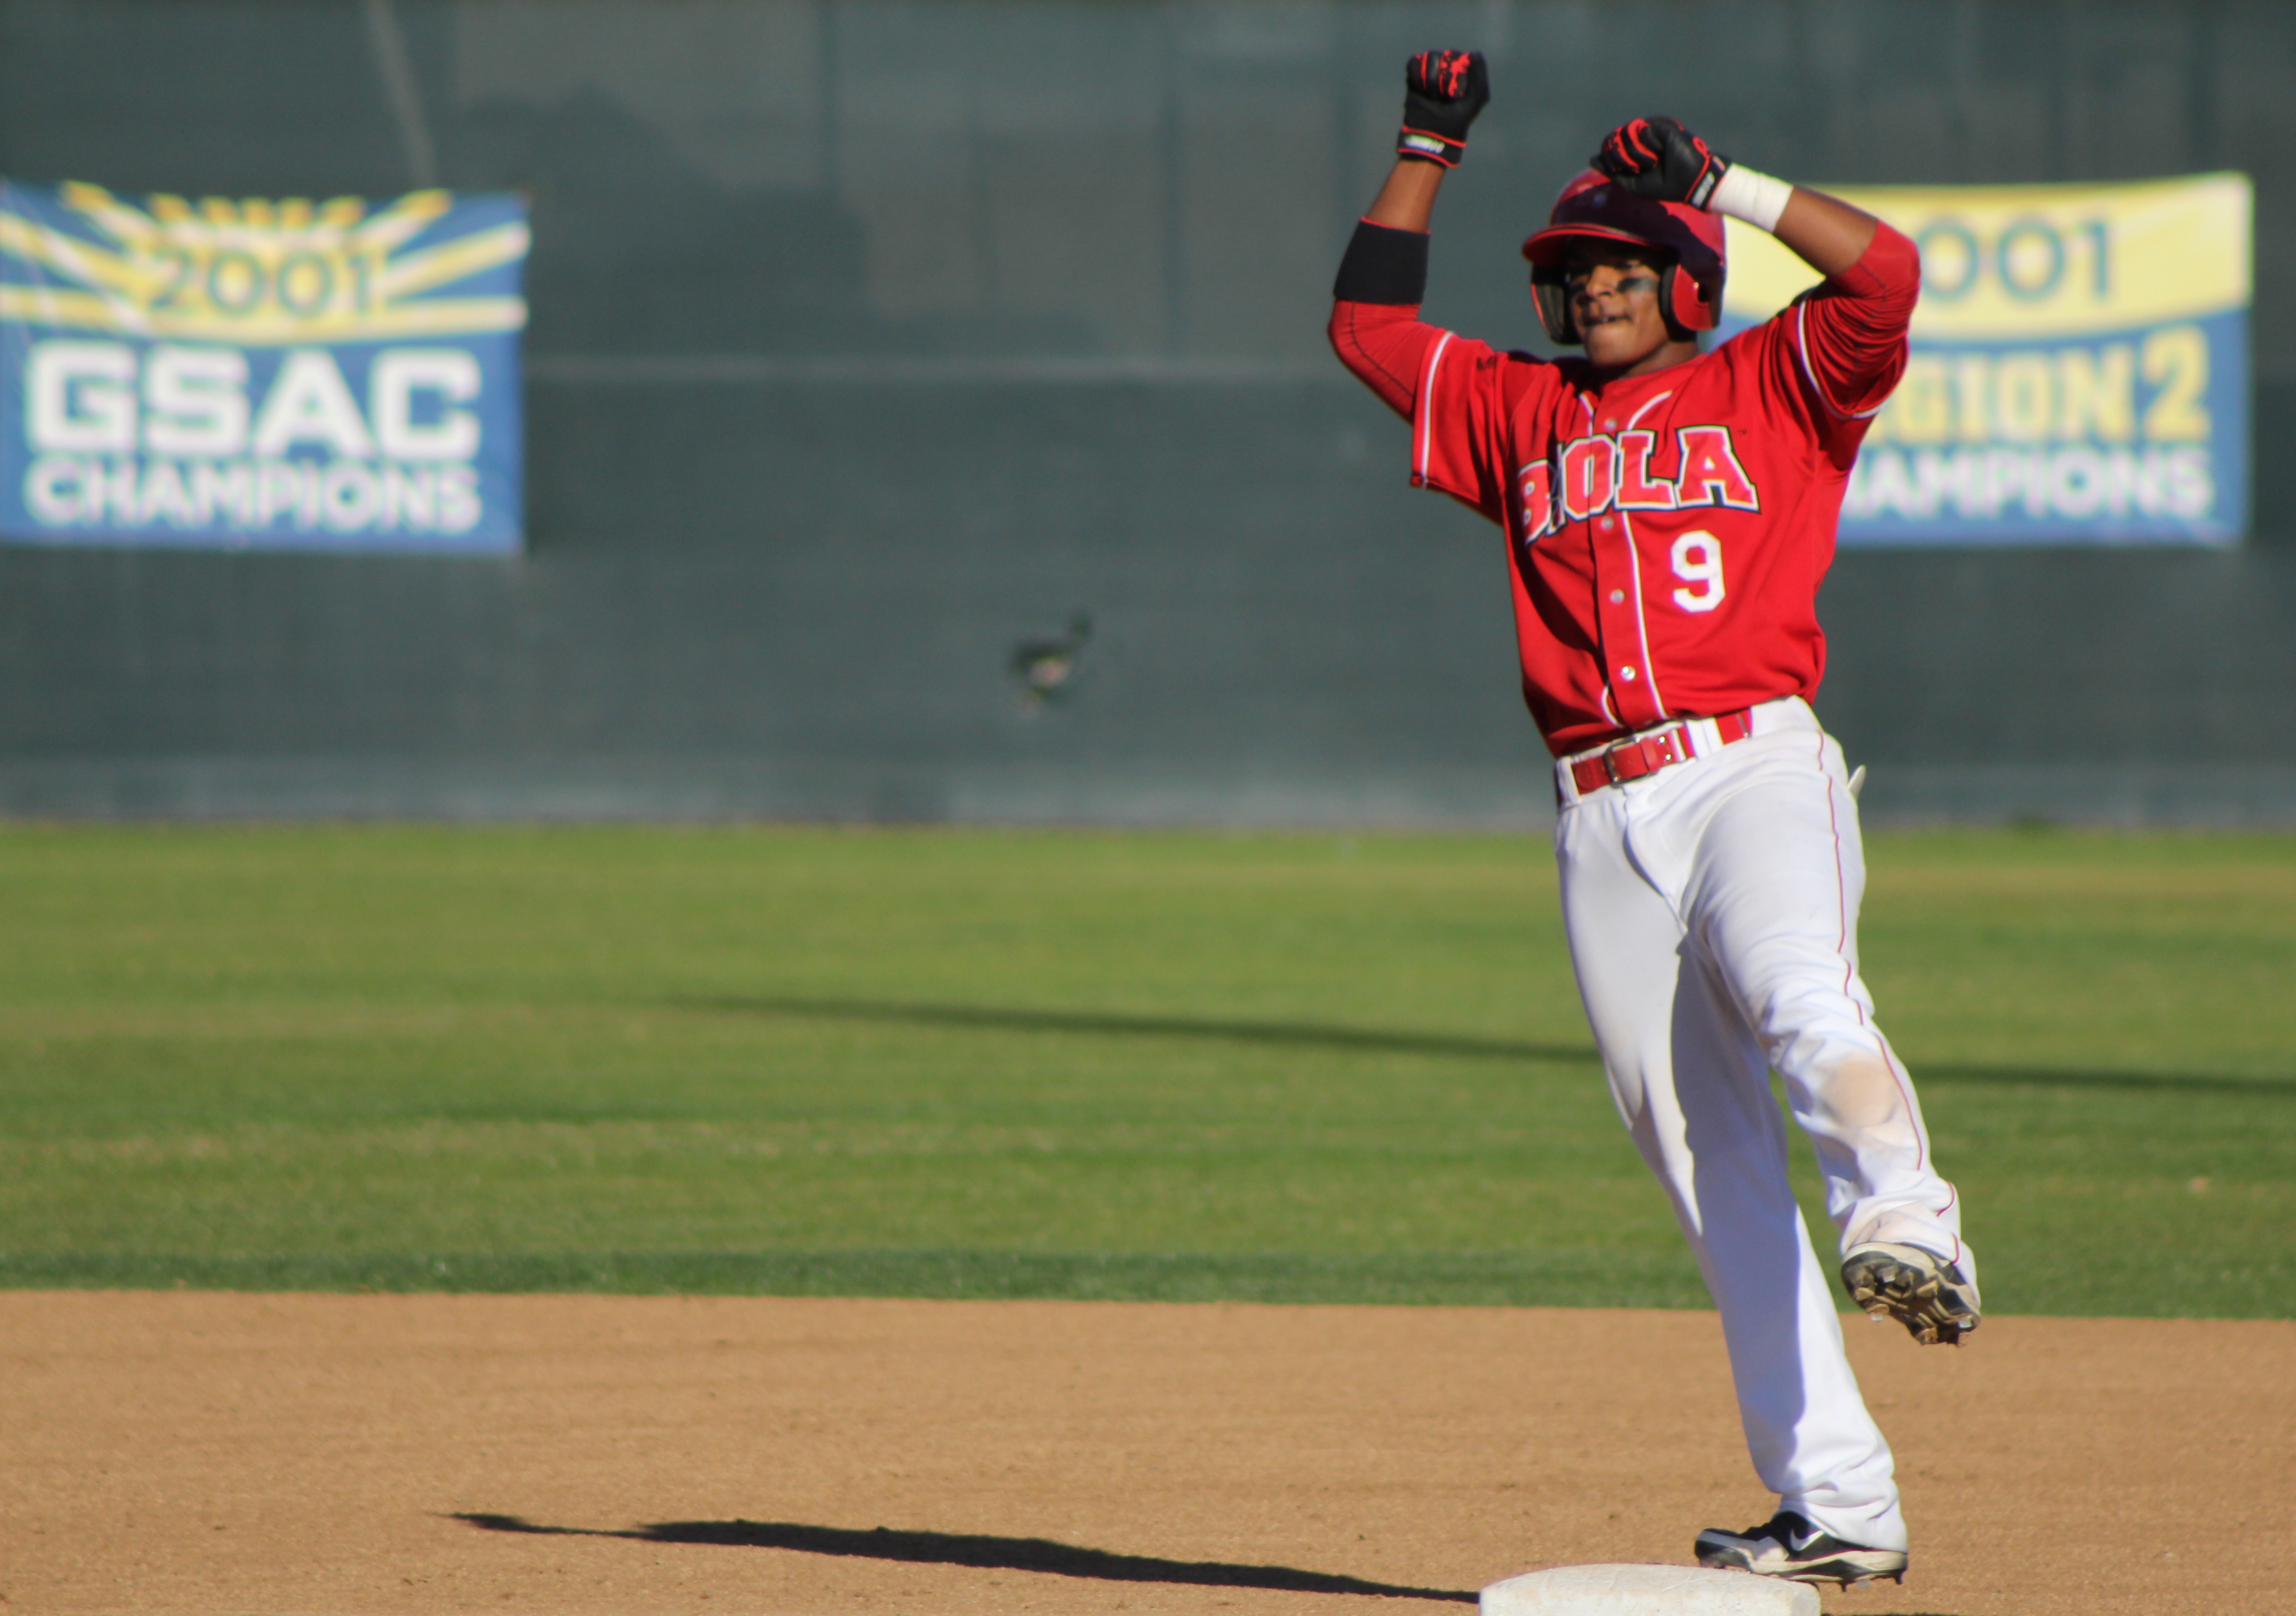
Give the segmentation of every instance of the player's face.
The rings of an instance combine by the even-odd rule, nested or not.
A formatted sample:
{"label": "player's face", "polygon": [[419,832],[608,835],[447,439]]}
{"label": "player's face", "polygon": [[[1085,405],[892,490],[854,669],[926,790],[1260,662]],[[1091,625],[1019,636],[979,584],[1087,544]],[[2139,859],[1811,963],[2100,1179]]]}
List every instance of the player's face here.
{"label": "player's face", "polygon": [[1590,362],[1604,370],[1628,371],[1650,358],[1670,341],[1659,301],[1661,268],[1631,249],[1592,244],[1575,249],[1563,272],[1570,312]]}

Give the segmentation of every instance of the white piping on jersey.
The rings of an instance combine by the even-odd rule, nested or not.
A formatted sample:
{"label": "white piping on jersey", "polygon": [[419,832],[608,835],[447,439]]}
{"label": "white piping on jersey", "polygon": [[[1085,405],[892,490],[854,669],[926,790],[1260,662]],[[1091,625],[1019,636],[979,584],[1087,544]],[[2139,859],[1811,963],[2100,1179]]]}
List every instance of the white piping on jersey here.
{"label": "white piping on jersey", "polygon": [[1418,443],[1416,447],[1414,471],[1423,486],[1428,480],[1428,463],[1431,447],[1432,389],[1437,369],[1453,334],[1446,330],[1431,352],[1416,399],[1421,419]]}
{"label": "white piping on jersey", "polygon": [[1618,712],[1612,701],[1606,677],[1605,683],[1599,688],[1598,693],[1603,711],[1612,722],[1622,727],[1626,727],[1624,720]]}
{"label": "white piping on jersey", "polygon": [[1636,411],[1627,422],[1628,430],[1636,429],[1644,415],[1652,408],[1671,396],[1671,389],[1653,396]]}
{"label": "white piping on jersey", "polygon": [[[1640,674],[1648,680],[1649,693],[1663,719],[1666,710],[1650,654],[1637,548],[1630,520],[1624,508],[1617,508],[1628,567],[1640,652]],[[1603,701],[1613,721],[1624,726],[1624,720],[1611,701],[1610,683],[1614,672],[1608,665],[1603,669]],[[1628,420],[1629,431],[1649,409],[1672,394],[1669,389],[1647,400]],[[1578,396],[1586,412],[1589,432],[1595,431],[1595,416],[1591,399],[1583,393]]]}
{"label": "white piping on jersey", "polygon": [[1794,347],[1800,368],[1813,393],[1826,410],[1837,419],[1868,419],[1879,413],[1888,401],[1864,411],[1852,412],[1841,409],[1827,395],[1816,375],[1808,357],[1806,325],[1807,303],[1797,303]]}
{"label": "white piping on jersey", "polygon": [[1624,508],[1617,511],[1626,545],[1630,570],[1643,675],[1647,683],[1650,696],[1662,721],[1668,711],[1660,687],[1649,645],[1641,579],[1638,548],[1629,516]]}
{"label": "white piping on jersey", "polygon": [[[1626,529],[1630,555],[1635,561],[1634,574],[1636,595],[1637,625],[1643,637],[1643,656],[1645,672],[1651,682],[1651,693],[1663,718],[1667,710],[1658,686],[1653,661],[1648,648],[1646,625],[1643,618],[1638,552],[1629,518],[1622,506],[1618,513]],[[1636,429],[1644,415],[1658,404],[1671,396],[1671,389],[1652,397],[1628,419],[1628,430]]]}

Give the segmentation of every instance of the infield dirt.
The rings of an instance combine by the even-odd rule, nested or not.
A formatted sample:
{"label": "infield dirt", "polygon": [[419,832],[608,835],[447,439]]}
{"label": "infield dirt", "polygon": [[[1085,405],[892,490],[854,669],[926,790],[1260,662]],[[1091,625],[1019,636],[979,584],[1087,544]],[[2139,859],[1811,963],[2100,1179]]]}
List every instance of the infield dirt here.
{"label": "infield dirt", "polygon": [[[1713,1316],[1691,1312],[680,1298],[1,1292],[1,1592],[10,1611],[373,1613],[448,1610],[627,1612],[1331,1612],[1456,1607],[1483,1584],[1533,1566],[1603,1561],[1680,1562],[1697,1527],[1746,1524],[1770,1508],[1746,1465]],[[2296,1323],[1996,1318],[1957,1353],[1846,1320],[1859,1375],[1895,1447],[1916,1542],[1907,1585],[1824,1596],[1828,1612],[1989,1616],[2296,1610]]]}

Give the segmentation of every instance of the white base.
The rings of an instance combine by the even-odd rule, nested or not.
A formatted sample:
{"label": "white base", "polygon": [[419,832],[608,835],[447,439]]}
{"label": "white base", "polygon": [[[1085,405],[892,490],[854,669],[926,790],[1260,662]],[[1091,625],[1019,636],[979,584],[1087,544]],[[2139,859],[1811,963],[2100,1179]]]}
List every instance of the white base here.
{"label": "white base", "polygon": [[1480,1616],[1820,1616],[1820,1597],[1812,1586],[1739,1572],[1653,1564],[1598,1564],[1550,1569],[1503,1580],[1480,1590]]}

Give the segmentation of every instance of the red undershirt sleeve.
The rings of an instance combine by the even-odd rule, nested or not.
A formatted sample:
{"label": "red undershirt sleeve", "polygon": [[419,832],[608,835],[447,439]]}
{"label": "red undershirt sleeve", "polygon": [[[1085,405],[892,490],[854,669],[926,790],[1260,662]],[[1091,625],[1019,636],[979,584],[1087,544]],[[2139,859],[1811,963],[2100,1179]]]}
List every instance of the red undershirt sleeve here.
{"label": "red undershirt sleeve", "polygon": [[1328,331],[1333,349],[1345,366],[1407,422],[1413,416],[1417,379],[1423,372],[1427,349],[1443,334],[1438,329],[1418,321],[1418,307],[1341,301],[1335,302]]}

